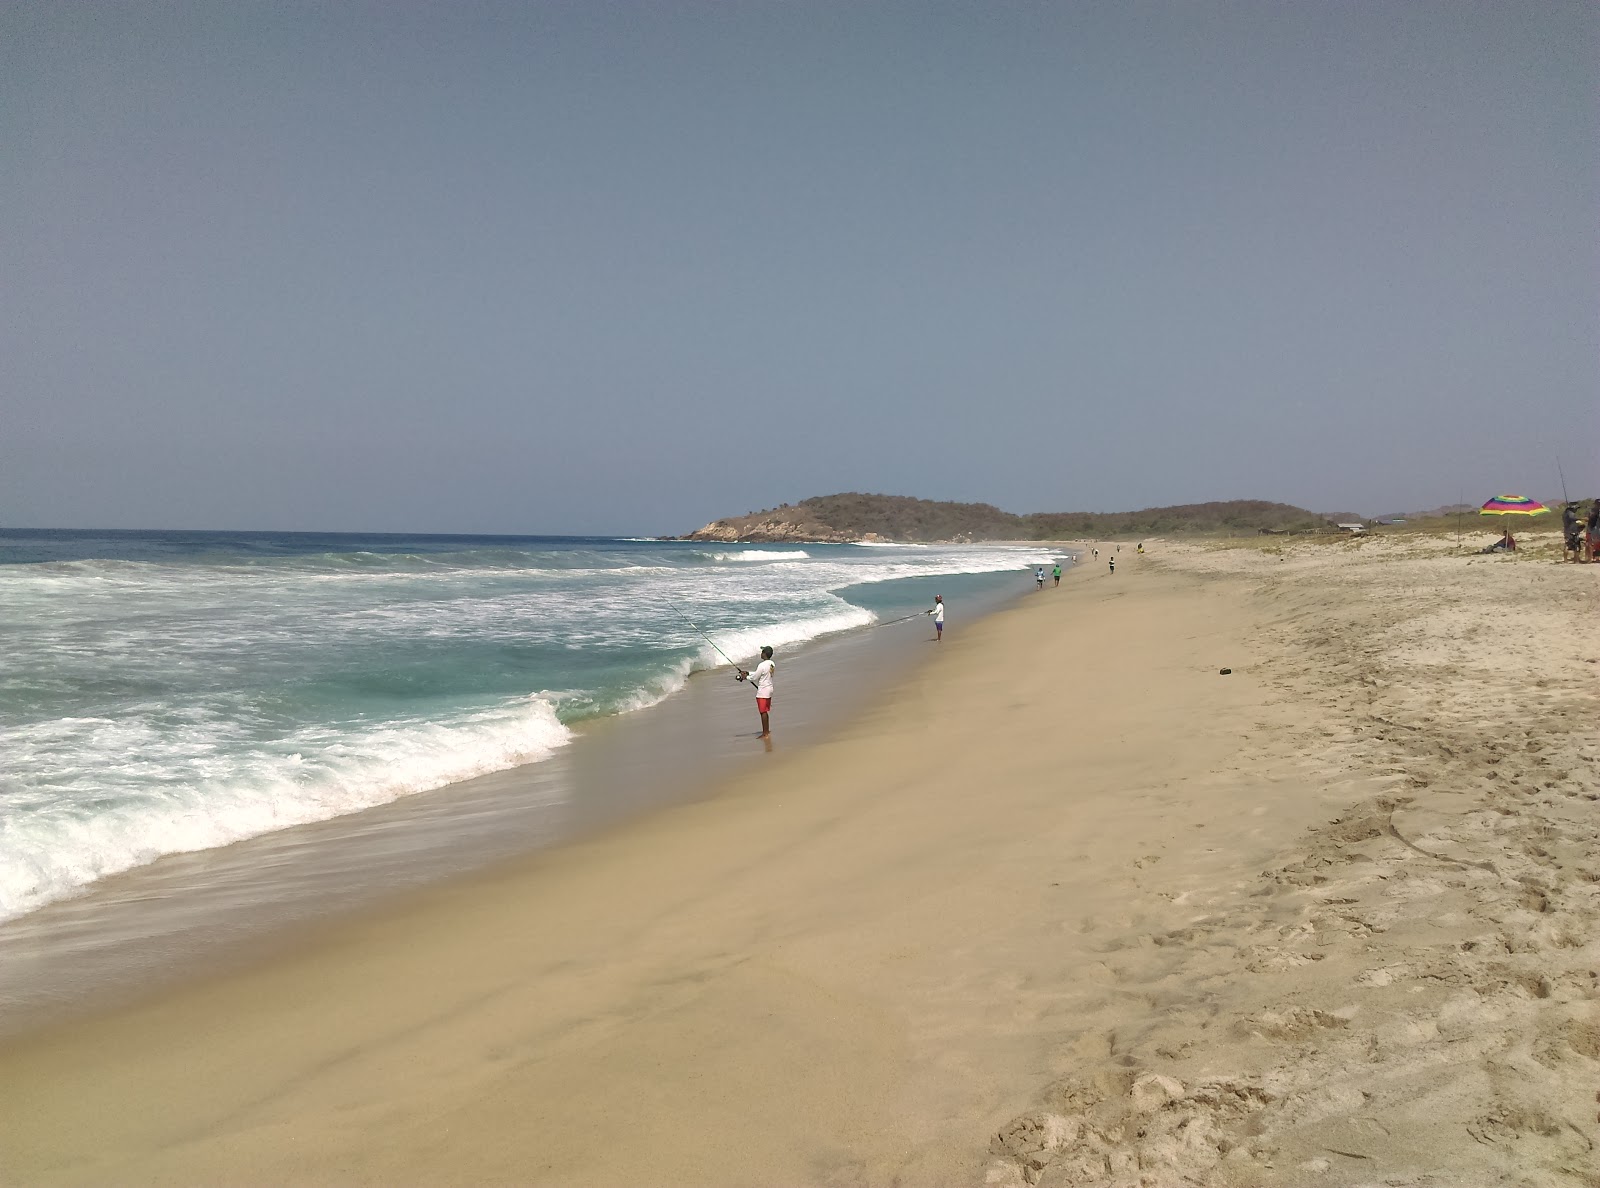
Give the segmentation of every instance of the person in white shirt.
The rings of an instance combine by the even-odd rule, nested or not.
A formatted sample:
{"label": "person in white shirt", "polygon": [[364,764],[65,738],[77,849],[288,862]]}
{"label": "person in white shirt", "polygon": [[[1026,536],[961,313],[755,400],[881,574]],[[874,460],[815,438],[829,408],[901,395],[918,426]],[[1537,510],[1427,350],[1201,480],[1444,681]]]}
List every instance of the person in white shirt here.
{"label": "person in white shirt", "polygon": [[935,595],[935,606],[926,613],[933,616],[933,623],[936,633],[936,642],[942,642],[942,633],[945,620],[945,607],[942,601],[942,596]]}
{"label": "person in white shirt", "polygon": [[755,686],[756,701],[762,728],[760,738],[770,738],[769,714],[773,700],[775,663],[773,659],[774,652],[772,647],[764,646],[760,649],[761,661],[752,673],[740,668],[738,678],[741,682],[750,678]]}

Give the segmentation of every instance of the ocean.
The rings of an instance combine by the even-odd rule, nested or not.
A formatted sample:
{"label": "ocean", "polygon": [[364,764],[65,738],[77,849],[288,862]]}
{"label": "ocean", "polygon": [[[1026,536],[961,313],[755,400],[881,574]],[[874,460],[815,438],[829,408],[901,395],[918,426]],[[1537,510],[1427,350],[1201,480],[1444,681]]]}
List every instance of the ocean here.
{"label": "ocean", "polygon": [[585,722],[625,717],[674,696],[695,672],[750,659],[770,643],[783,661],[829,639],[887,628],[943,593],[958,626],[963,602],[1018,588],[1023,571],[1051,559],[1048,551],[1022,546],[748,546],[628,539],[240,532],[103,532],[13,530],[0,532],[0,635],[7,641],[0,673],[0,921],[18,919],[133,868],[363,811],[560,755]]}

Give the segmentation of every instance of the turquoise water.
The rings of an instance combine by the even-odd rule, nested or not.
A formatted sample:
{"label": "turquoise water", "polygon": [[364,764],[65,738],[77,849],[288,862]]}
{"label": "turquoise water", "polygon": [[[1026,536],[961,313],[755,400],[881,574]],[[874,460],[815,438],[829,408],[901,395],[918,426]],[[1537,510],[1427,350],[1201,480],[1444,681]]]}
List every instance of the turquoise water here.
{"label": "turquoise water", "polygon": [[693,671],[749,659],[763,643],[786,655],[818,638],[864,630],[925,608],[937,592],[959,610],[962,600],[1010,583],[1047,554],[1016,546],[734,546],[605,539],[246,533],[12,532],[0,534],[0,628],[9,644],[0,677],[0,919],[16,916],[166,854],[194,851],[364,809],[555,754],[582,720],[628,713],[673,695]]}

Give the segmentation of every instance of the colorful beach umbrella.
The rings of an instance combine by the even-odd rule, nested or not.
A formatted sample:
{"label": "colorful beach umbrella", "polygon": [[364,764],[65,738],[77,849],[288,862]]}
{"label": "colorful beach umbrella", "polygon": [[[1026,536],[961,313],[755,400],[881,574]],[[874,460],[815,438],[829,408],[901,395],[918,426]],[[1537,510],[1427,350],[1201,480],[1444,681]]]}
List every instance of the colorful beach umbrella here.
{"label": "colorful beach umbrella", "polygon": [[[1548,508],[1536,501],[1524,496],[1501,494],[1493,497],[1481,506],[1479,515],[1505,516],[1520,515],[1531,516],[1547,512]],[[1504,529],[1503,540],[1505,549],[1514,549],[1515,545],[1507,522]]]}
{"label": "colorful beach umbrella", "polygon": [[1493,497],[1481,506],[1479,515],[1535,515],[1547,512],[1549,509],[1539,502],[1523,496],[1502,494]]}

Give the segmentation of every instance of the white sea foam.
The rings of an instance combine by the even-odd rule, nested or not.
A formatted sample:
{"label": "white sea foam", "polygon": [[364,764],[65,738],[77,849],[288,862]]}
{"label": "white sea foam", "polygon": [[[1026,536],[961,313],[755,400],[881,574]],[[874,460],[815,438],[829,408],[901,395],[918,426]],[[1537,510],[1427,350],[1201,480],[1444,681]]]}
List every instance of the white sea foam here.
{"label": "white sea foam", "polygon": [[[758,656],[761,647],[770,645],[776,648],[795,645],[831,634],[867,626],[876,621],[876,616],[864,609],[840,603],[841,609],[835,613],[797,620],[779,620],[763,625],[711,632],[711,637],[722,650],[737,660]],[[701,653],[706,667],[715,667],[726,662],[708,646]]]}
{"label": "white sea foam", "polygon": [[615,713],[629,713],[648,708],[663,701],[684,687],[691,672],[699,667],[693,658],[687,658],[676,663],[667,671],[650,680],[647,684],[626,694],[612,704],[610,708]]}
{"label": "white sea foam", "polygon": [[712,560],[724,562],[757,562],[783,560],[793,560],[809,558],[810,554],[804,550],[781,550],[746,549],[727,552],[715,552],[708,554]]}
{"label": "white sea foam", "polygon": [[[186,733],[136,720],[59,719],[33,730],[34,754],[65,759],[53,774],[57,782],[122,783],[125,794],[110,803],[103,797],[75,810],[68,801],[50,797],[47,811],[0,815],[0,919],[10,918],[76,892],[100,878],[150,862],[163,855],[212,848],[274,830],[340,816],[475,776],[540,759],[568,741],[570,733],[543,698],[526,698],[444,722],[413,720],[351,730],[306,727],[275,746],[228,752],[226,737],[209,730]],[[132,792],[152,768],[167,768],[181,758],[192,777],[187,781],[165,779]],[[13,810],[41,797],[24,787],[6,794]]]}

